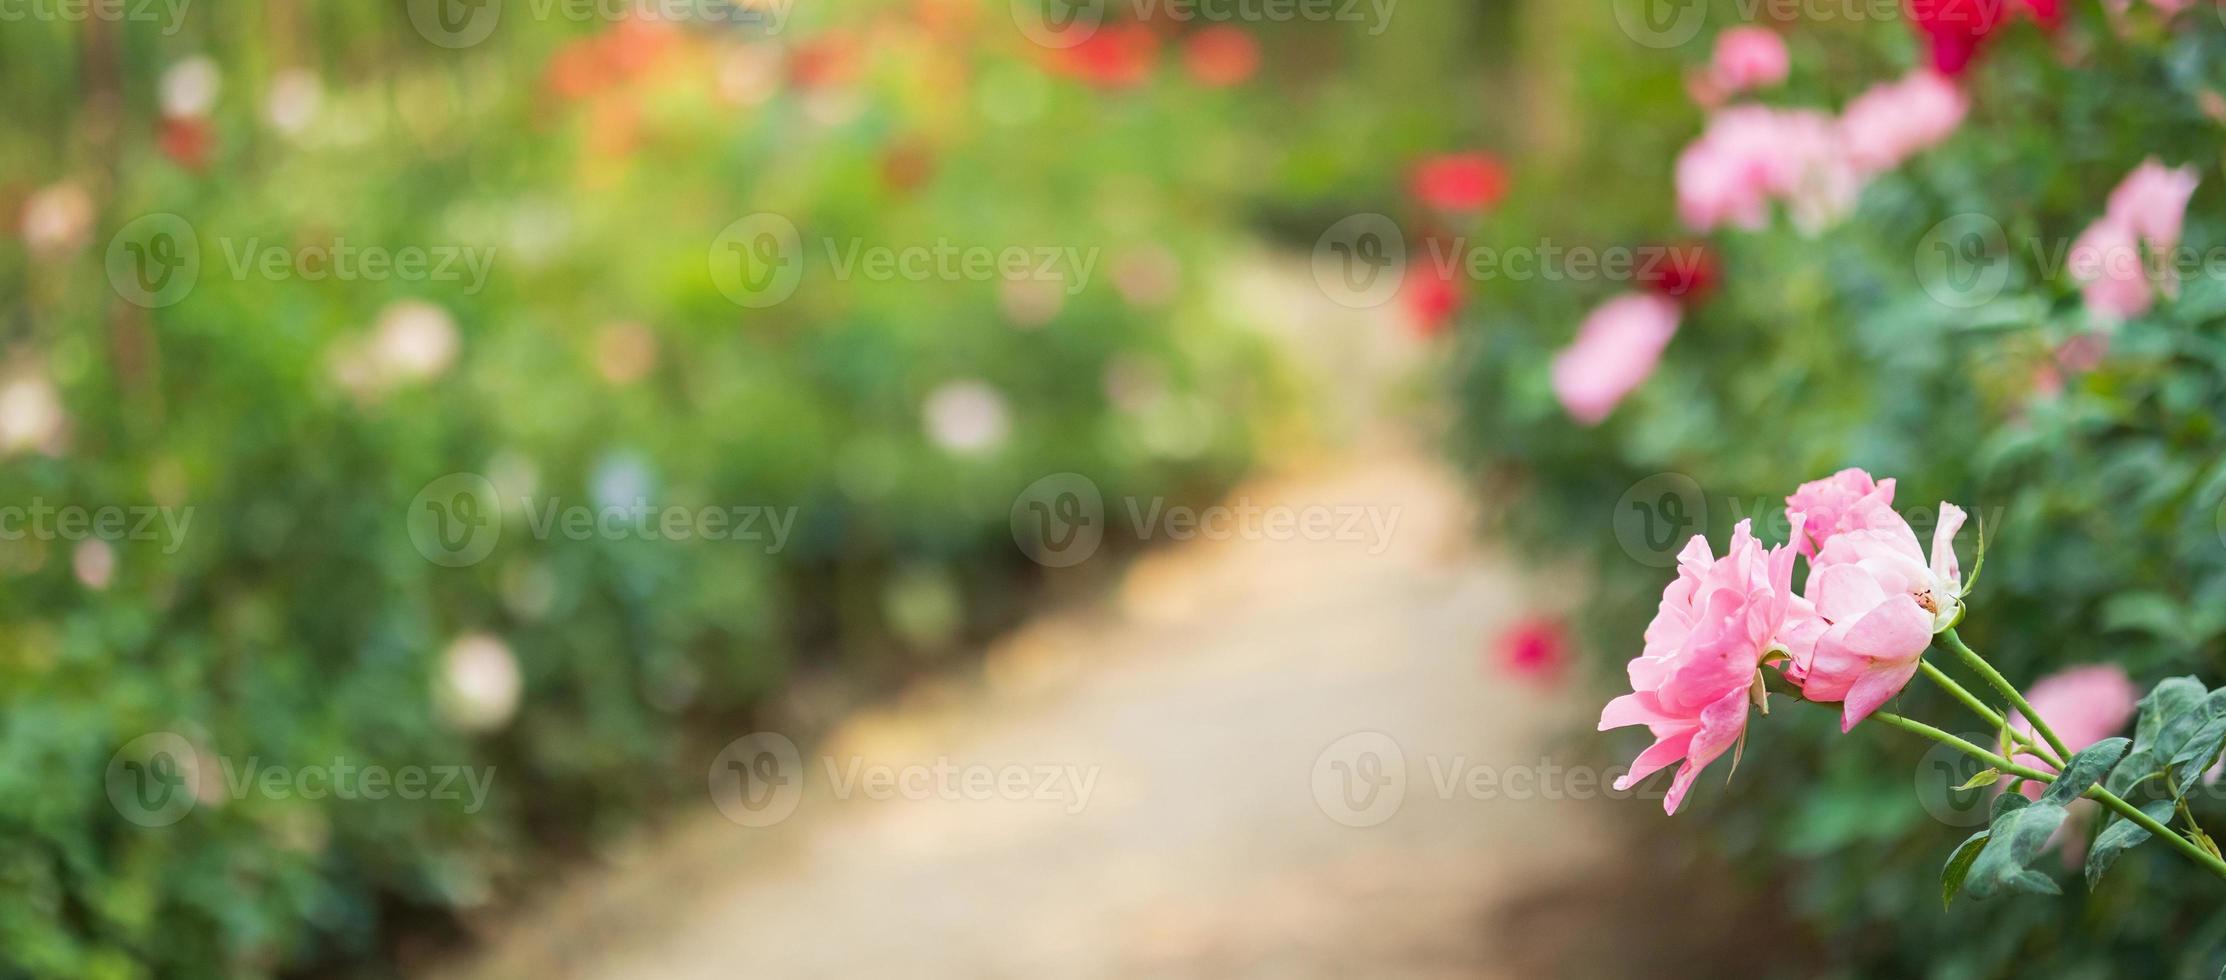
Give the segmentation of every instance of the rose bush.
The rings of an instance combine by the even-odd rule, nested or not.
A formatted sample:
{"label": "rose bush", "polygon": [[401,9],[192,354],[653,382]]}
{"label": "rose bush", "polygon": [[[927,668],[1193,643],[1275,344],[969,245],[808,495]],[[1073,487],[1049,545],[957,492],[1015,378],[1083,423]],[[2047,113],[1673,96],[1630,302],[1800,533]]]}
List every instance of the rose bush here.
{"label": "rose bush", "polygon": [[[1948,580],[1931,500],[1950,498],[1984,522],[1988,544],[1982,600],[1956,630],[2009,678],[2038,678],[2075,665],[2107,664],[2174,704],[2195,688],[2164,679],[2226,680],[2226,560],[2218,510],[2226,500],[2226,394],[2217,342],[2226,325],[2226,283],[2210,257],[2226,235],[2217,213],[2226,30],[2206,6],[2067,4],[2056,14],[2009,4],[1979,32],[1936,24],[1824,18],[1765,22],[1785,39],[1792,64],[1784,84],[1712,104],[1693,101],[1686,81],[1712,58],[1712,32],[1741,24],[1739,5],[1707,4],[1707,31],[1682,48],[1647,49],[1596,10],[1528,8],[1531,36],[1556,40],[1529,68],[1557,139],[1511,164],[1514,188],[1493,229],[1499,242],[1631,247],[1701,233],[1719,272],[1707,298],[1686,304],[1675,334],[1645,371],[1603,418],[1588,402],[1565,402],[1555,364],[1594,308],[1630,287],[1606,280],[1474,284],[1450,354],[1463,417],[1457,440],[1499,507],[1494,529],[1591,571],[1594,590],[1566,618],[1582,626],[1581,648],[1618,667],[1636,652],[1676,546],[1661,544],[1665,527],[1722,541],[1744,519],[1765,546],[1787,540],[1786,489],[1852,465],[1896,477],[1892,505],[1909,532],[1838,557],[1848,568],[1890,567],[1900,587],[1821,595],[1843,618],[1891,601],[1896,630],[1845,634],[1818,681],[1820,698],[1893,687],[1918,636],[1915,582]],[[2042,960],[2067,974],[2216,976],[2226,951],[2218,881],[2193,861],[2152,847],[2124,855],[2140,871],[2103,876],[2092,893],[2046,862],[2021,866],[2066,886],[2064,899],[1960,899],[1943,914],[1937,882],[1956,841],[1910,794],[1925,743],[1841,735],[1852,703],[1837,712],[1779,710],[1750,733],[1732,790],[1688,793],[1673,826],[1785,905],[1849,973],[1997,977]],[[1729,112],[1826,113],[1834,108],[1855,184],[1802,178],[1838,165],[1800,140],[1753,141],[1753,165],[1714,170],[1723,116]],[[1882,488],[1851,479],[1800,494],[1811,566],[1826,557],[1813,539],[1854,529],[1843,516]],[[2136,258],[2126,302],[2089,304],[2074,246],[2097,223],[2116,239],[2093,251]],[[1963,711],[1952,694],[1919,678],[1876,709],[1896,716],[1948,719]],[[1905,138],[1886,136],[1917,116],[1876,109],[1864,93],[1909,81],[1927,118]],[[2197,825],[2216,826],[2226,809],[2203,781],[2180,787]],[[1985,805],[1981,789],[1955,792],[1955,779],[1924,792]],[[1614,732],[1605,743],[1625,758],[1648,743]],[[1953,728],[1983,745],[1998,735],[1981,723]],[[1580,84],[1553,73],[1557,64],[1591,65]],[[2149,190],[2112,195],[2135,172]],[[1680,160],[1699,145],[1710,167]]]}

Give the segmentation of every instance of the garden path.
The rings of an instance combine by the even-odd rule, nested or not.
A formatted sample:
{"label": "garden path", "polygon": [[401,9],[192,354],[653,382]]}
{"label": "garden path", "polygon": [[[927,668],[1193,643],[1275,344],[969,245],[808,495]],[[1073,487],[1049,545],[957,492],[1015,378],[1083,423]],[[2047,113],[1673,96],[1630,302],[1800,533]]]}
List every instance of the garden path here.
{"label": "garden path", "polygon": [[[1630,831],[1650,802],[1539,798],[1583,792],[1558,766],[1595,709],[1575,694],[1511,678],[1489,660],[1489,638],[1522,612],[1536,583],[1498,559],[1470,533],[1470,495],[1414,434],[1380,423],[1417,348],[1392,326],[1324,304],[1290,274],[1260,273],[1261,302],[1300,296],[1275,322],[1330,398],[1326,423],[1351,449],[1279,460],[1229,498],[1258,508],[1361,507],[1391,528],[1356,540],[1187,540],[1148,550],[1103,592],[1046,612],[957,670],[847,719],[805,752],[803,794],[794,814],[771,828],[739,827],[706,802],[605,866],[583,869],[495,935],[459,976],[540,978],[1481,977],[1676,975],[1707,960],[1708,938],[1659,922],[1660,885],[1632,888]],[[879,767],[932,773],[939,764],[1030,771],[1028,799],[965,792],[879,799],[861,788],[838,800],[833,784]],[[1487,795],[1441,784],[1487,767],[1506,782]],[[1062,774],[1045,786],[1036,766]]]}

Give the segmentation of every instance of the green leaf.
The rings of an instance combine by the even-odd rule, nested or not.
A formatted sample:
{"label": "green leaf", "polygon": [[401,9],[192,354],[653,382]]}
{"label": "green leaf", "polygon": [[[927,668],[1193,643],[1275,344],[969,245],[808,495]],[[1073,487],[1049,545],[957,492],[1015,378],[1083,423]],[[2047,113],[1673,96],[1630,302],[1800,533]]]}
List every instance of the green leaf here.
{"label": "green leaf", "polygon": [[2007,813],[2031,805],[2032,800],[2017,792],[2006,792],[1997,796],[1991,806],[1989,818],[1990,823],[1998,821]]}
{"label": "green leaf", "polygon": [[[2150,839],[2151,833],[2139,824],[2122,818],[2111,823],[2099,834],[2089,850],[2085,870],[2085,876],[2089,889],[2093,890],[2108,870],[2122,853]],[[2161,823],[2167,822],[2173,814],[2173,805],[2167,801],[2154,801],[2141,807],[2142,812]]]}
{"label": "green leaf", "polygon": [[2070,804],[2112,770],[2130,749],[2131,741],[2122,737],[2114,737],[2100,741],[2073,755],[2068,761],[2063,773],[2043,791],[2041,802],[2062,807]]}
{"label": "green leaf", "polygon": [[2112,772],[2106,784],[2110,791],[2122,795],[2143,779],[2167,767],[2191,738],[2214,718],[2226,717],[2226,688],[2205,696],[2203,686],[2195,677],[2177,677],[2162,681],[2142,700],[2133,748]]}
{"label": "green leaf", "polygon": [[1942,870],[1941,878],[1943,908],[1950,906],[1962,887],[1969,869],[1979,855],[1990,835],[1989,831],[1981,831],[1970,836],[1954,850]]}
{"label": "green leaf", "polygon": [[2188,738],[2173,755],[2165,767],[2171,776],[2171,785],[2176,793],[2182,793],[2204,774],[2218,754],[2221,742],[2226,742],[2226,714],[2208,720]]}
{"label": "green leaf", "polygon": [[1955,788],[1958,792],[1971,790],[1997,782],[2001,777],[2001,772],[1993,768],[1988,768],[1974,775],[1964,783]]}
{"label": "green leaf", "polygon": [[1964,889],[1977,898],[1989,898],[2008,893],[2061,894],[2061,888],[2046,875],[2028,867],[2067,816],[2065,807],[2045,800],[2027,805],[2009,804],[1993,823],[1987,840],[1965,875]]}

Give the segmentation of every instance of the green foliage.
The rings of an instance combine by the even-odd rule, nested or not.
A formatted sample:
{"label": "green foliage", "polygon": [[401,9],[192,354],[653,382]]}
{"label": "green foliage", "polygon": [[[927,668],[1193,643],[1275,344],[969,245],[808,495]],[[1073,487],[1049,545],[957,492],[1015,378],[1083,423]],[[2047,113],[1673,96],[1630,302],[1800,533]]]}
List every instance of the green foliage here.
{"label": "green foliage", "polygon": [[[0,975],[41,977],[242,976],[397,968],[389,941],[398,920],[437,936],[454,916],[526,893],[551,866],[608,849],[660,801],[700,800],[709,753],[767,718],[810,726],[826,706],[780,695],[799,672],[872,684],[928,666],[1013,619],[1042,573],[1013,546],[1012,503],[1038,477],[1080,472],[1114,498],[1202,498],[1227,485],[1283,414],[1284,383],[1257,338],[1235,324],[1229,276],[1263,213],[1310,212],[1397,186],[1404,157],[1445,147],[1439,112],[1378,110],[1480,37],[1455,11],[1402,13],[1395,42],[1268,24],[1262,82],[1209,90],[1185,76],[1173,26],[1144,80],[1126,89],[1091,86],[1013,34],[1008,3],[802,5],[778,38],[711,23],[655,31],[509,12],[484,45],[448,50],[414,32],[400,0],[364,4],[193,5],[184,24],[12,22],[0,37],[12,115],[0,142],[0,214],[15,216],[45,189],[76,188],[93,207],[79,241],[43,251],[0,238],[0,380],[42,378],[68,420],[58,448],[8,447],[0,500],[192,508],[179,548],[122,543],[102,576],[56,542],[0,542]],[[208,802],[168,828],[132,825],[111,804],[100,777],[129,740],[166,731],[229,763],[490,766],[497,774],[483,811],[453,801],[374,806],[258,795]],[[406,531],[414,495],[456,472],[485,474],[500,492],[591,504],[638,494],[677,505],[794,508],[785,547],[538,535],[511,509],[491,558],[456,569],[429,562]],[[1094,256],[1094,274],[1044,290],[976,278],[876,279],[840,271],[849,246],[935,246],[1072,246]],[[495,265],[483,284],[265,275],[236,259],[252,243],[290,248],[343,239],[362,245],[490,247]],[[144,310],[111,288],[106,245],[133,220],[152,212],[182,215],[201,237],[201,278],[179,303]],[[800,283],[783,303],[746,307],[722,288],[711,245],[731,222],[759,211],[785,215],[807,238]],[[458,352],[437,377],[365,385],[350,371],[384,312],[431,306],[452,325]],[[523,679],[515,716],[485,730],[443,713],[444,653],[463,636],[500,637]],[[202,54],[222,71],[201,153],[167,145],[157,101],[164,71]],[[1006,405],[1002,442],[964,452],[930,436],[924,403],[953,383],[979,384]],[[307,124],[281,132],[268,104],[298,69],[321,95]]]}
{"label": "green foliage", "polygon": [[[1707,240],[1722,262],[1722,289],[1688,310],[1657,371],[1595,429],[1570,422],[1547,382],[1550,361],[1589,307],[1632,283],[1502,283],[1478,292],[1452,371],[1464,408],[1456,445],[1489,485],[1511,498],[1495,527],[1545,557],[1578,563],[1596,586],[1569,618],[1582,626],[1606,679],[1634,654],[1668,572],[1617,523],[1627,493],[1659,473],[1681,474],[1699,484],[1701,509],[1684,531],[1720,540],[1745,516],[1766,536],[1785,495],[1800,483],[1852,465],[1900,482],[1896,502],[1923,537],[1931,502],[1953,500],[1986,520],[1988,569],[1960,632],[2021,684],[2076,663],[2113,662],[2142,683],[2181,674],[2226,681],[2226,551],[2219,516],[2226,492],[2226,283],[2201,270],[2148,314],[2117,327],[2101,365],[2083,372],[2057,362],[2058,346],[2094,329],[2060,253],[2099,214],[2114,183],[2149,156],[2202,172],[2183,241],[2200,256],[2225,243],[2222,127],[2205,113],[2221,87],[2226,28],[2208,14],[2157,25],[2140,6],[2123,34],[2097,4],[2077,4],[2058,39],[2016,23],[1989,44],[1967,81],[1974,111],[1954,138],[1869,183],[1848,219],[1805,237],[1779,215],[1761,232],[1725,230]],[[1942,869],[1943,827],[1921,818],[1871,833],[1819,834],[1866,813],[1916,809],[1905,776],[1923,749],[1894,738],[1857,750],[1830,725],[1758,719],[1738,787],[1696,794],[1676,823],[1788,892],[1791,906],[1852,974],[2007,976],[2035,962],[2120,975],[2212,975],[2226,946],[2226,915],[2210,874],[2171,855],[2059,900],[1960,902],[1944,918],[1923,894],[2054,887],[2050,861],[2032,859],[2055,814],[2011,812],[1996,819],[1985,869],[1967,841]],[[1702,112],[1658,98],[1706,57],[1706,41],[1660,52],[1627,43],[1606,14],[1564,13],[1568,50],[1592,52],[1582,87],[1551,91],[1550,111],[1587,135],[1563,155],[1528,163],[1566,174],[1609,168],[1619,175],[1514,214],[1495,230],[1504,244],[1631,245],[1680,239],[1671,210],[1675,151],[1700,131]],[[1787,23],[1794,77],[1758,102],[1837,109],[1868,85],[1903,75],[1919,58],[1906,23]],[[2002,225],[2001,292],[1973,305],[1952,305],[1928,291],[1919,269],[1925,237],[1945,219],[1975,212]],[[2226,820],[2220,797],[2198,777],[2214,744],[2186,745],[2205,723],[2151,705],[2130,756],[2151,771],[2171,766],[2198,821]],[[1897,714],[1960,718],[1957,704],[1921,683],[1902,693]],[[2071,820],[2064,833],[2113,835],[2106,868],[2138,835]],[[1818,768],[1820,760],[1857,752],[1869,774]],[[1601,750],[1626,759],[1624,736],[1609,737]],[[1739,18],[1712,5],[1711,31]]]}

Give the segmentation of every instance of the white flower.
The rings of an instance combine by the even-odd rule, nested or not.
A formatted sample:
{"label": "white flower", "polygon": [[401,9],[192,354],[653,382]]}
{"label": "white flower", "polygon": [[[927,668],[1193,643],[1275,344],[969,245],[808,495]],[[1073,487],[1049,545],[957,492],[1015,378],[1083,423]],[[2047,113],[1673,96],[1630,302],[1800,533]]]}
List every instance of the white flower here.
{"label": "white flower", "polygon": [[950,381],[931,392],[924,406],[925,426],[930,439],[943,449],[959,455],[981,455],[992,451],[1004,442],[1009,433],[1009,417],[1004,399],[995,389],[979,380]]}
{"label": "white flower", "polygon": [[272,80],[265,104],[265,117],[272,128],[288,135],[298,135],[314,120],[321,105],[323,96],[321,81],[314,72],[301,68],[289,68],[279,72]]}
{"label": "white flower", "polygon": [[76,251],[89,241],[94,214],[94,203],[85,188],[73,183],[59,183],[42,188],[30,196],[24,203],[19,232],[31,251],[47,255],[57,255]]}
{"label": "white flower", "polygon": [[173,64],[161,77],[159,85],[160,104],[164,115],[170,118],[198,118],[206,116],[215,104],[221,85],[221,73],[215,61],[206,55],[197,55]]}
{"label": "white flower", "polygon": [[486,633],[470,633],[457,638],[445,651],[436,680],[435,705],[443,719],[455,727],[470,731],[491,731],[505,726],[516,712],[522,686],[521,671],[509,647],[499,639]]}
{"label": "white flower", "polygon": [[434,377],[446,371],[455,359],[459,344],[453,319],[444,308],[423,301],[407,300],[390,305],[381,313],[375,329],[372,348],[374,358],[383,373],[397,381],[412,381]]}
{"label": "white flower", "polygon": [[0,453],[12,453],[30,449],[51,448],[65,421],[64,411],[53,385],[44,376],[28,373],[0,384]]}

